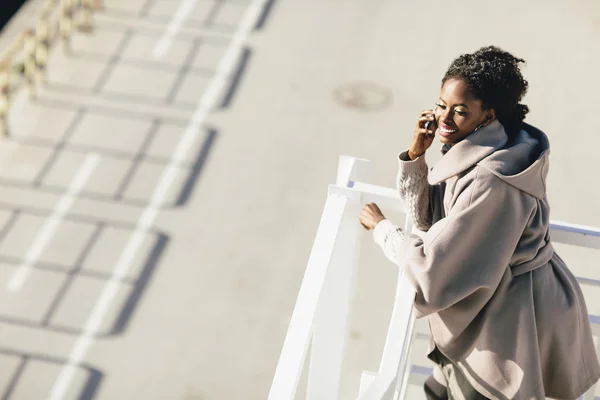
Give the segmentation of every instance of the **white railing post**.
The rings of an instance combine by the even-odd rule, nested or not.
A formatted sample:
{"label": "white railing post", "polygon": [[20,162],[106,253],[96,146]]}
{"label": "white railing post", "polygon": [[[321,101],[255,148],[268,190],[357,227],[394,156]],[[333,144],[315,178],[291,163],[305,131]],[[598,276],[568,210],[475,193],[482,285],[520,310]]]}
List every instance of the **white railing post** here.
{"label": "white railing post", "polygon": [[[404,400],[406,393],[411,368],[410,365],[411,350],[415,332],[414,331],[415,318],[414,311],[414,305],[415,291],[409,282],[405,271],[401,270],[402,276],[398,278],[400,282],[398,289],[402,298],[401,302],[406,305],[404,311],[405,315],[399,319],[408,318],[408,322],[405,329],[406,334],[399,362],[397,366],[397,386],[394,400]],[[410,215],[406,214],[405,230],[408,234],[412,233],[414,225]]]}
{"label": "white railing post", "polygon": [[[410,351],[413,335],[415,318],[413,312],[413,308],[415,292],[405,275],[403,268],[399,268],[394,305],[388,328],[388,331],[378,373],[365,389],[359,395],[359,400],[388,400],[404,398],[410,370]],[[405,232],[409,234],[412,233],[413,225],[409,215],[406,215]]]}
{"label": "white railing post", "polygon": [[336,185],[343,187],[353,187],[355,181],[365,182],[370,174],[370,161],[365,159],[358,158],[345,155],[340,155],[338,162],[338,168],[336,178]]}
{"label": "white railing post", "polygon": [[[339,234],[336,240],[326,278],[321,294],[314,324],[308,375],[307,400],[338,399],[341,375],[350,319],[352,301],[355,290],[355,279],[357,271],[361,232],[362,228],[358,220],[361,196],[359,192],[348,191],[347,195],[348,203],[342,221]],[[364,179],[368,173],[368,162],[351,157],[340,156],[336,181],[338,187],[351,186],[354,179]]]}
{"label": "white railing post", "polygon": [[330,194],[327,198],[313,246],[291,319],[290,323],[277,366],[268,398],[270,400],[293,400],[295,396],[311,337],[314,318],[327,271],[333,252],[334,244],[340,231],[347,201],[346,197]]}
{"label": "white railing post", "polygon": [[359,202],[355,199],[348,199],[349,203],[341,224],[340,233],[336,241],[326,278],[321,294],[314,324],[308,373],[307,400],[332,399],[338,398],[343,361],[351,310],[351,304],[354,292],[359,253],[361,227],[358,221]]}

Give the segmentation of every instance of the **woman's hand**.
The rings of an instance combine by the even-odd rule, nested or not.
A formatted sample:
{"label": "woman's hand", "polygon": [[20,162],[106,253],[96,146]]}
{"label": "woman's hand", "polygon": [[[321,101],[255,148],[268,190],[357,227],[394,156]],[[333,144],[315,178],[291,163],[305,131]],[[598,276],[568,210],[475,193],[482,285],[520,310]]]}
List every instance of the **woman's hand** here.
{"label": "woman's hand", "polygon": [[385,219],[382,213],[376,204],[372,203],[365,205],[362,209],[360,213],[359,219],[361,224],[365,229],[369,230],[374,229],[379,222]]}
{"label": "woman's hand", "polygon": [[435,130],[428,130],[424,128],[425,122],[432,121],[435,119],[435,114],[433,110],[423,110],[416,126],[413,141],[409,149],[408,154],[410,159],[413,160],[423,155],[432,144],[435,137]]}

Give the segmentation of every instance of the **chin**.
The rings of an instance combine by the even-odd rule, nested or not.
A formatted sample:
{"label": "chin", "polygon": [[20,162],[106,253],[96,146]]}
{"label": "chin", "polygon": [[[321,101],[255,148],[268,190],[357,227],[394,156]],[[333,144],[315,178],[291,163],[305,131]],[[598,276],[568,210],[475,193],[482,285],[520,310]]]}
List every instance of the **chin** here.
{"label": "chin", "polygon": [[463,140],[468,135],[464,136],[458,132],[449,137],[445,137],[441,135],[439,135],[440,141],[441,143],[446,144],[456,144]]}

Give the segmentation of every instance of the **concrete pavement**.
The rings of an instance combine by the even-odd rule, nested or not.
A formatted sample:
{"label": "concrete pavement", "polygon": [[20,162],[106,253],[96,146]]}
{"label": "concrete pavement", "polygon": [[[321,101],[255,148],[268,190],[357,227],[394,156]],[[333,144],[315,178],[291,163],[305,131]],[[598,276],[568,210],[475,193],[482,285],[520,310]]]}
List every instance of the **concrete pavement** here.
{"label": "concrete pavement", "polygon": [[[14,137],[0,142],[0,392],[5,400],[43,399],[54,393],[66,399],[257,399],[266,398],[325,200],[327,185],[333,182],[340,153],[373,160],[373,183],[393,187],[396,171],[395,154],[408,146],[419,110],[433,105],[444,70],[455,56],[494,43],[527,60],[529,121],[549,133],[552,149],[549,191],[553,219],[600,227],[600,191],[596,177],[594,112],[600,107],[597,45],[600,41],[600,6],[592,0],[541,2],[448,2],[410,3],[387,0],[279,0],[263,3],[247,0],[106,0],[106,10],[96,15],[98,27],[93,36],[75,35],[71,54],[53,49],[48,84],[33,104],[21,92],[15,101],[10,121]],[[341,398],[355,397],[361,370],[376,370],[390,310],[396,272],[366,235],[362,250],[358,287]],[[559,246],[559,250],[577,275],[600,281],[598,253]],[[218,67],[239,36],[245,12],[254,4],[260,6],[225,74]],[[600,287],[587,283],[584,287],[590,313],[600,315]],[[38,2],[32,0],[0,39],[28,19]],[[416,368],[408,398],[421,399],[422,370]],[[414,353],[414,365],[429,366],[423,358],[426,338],[418,337]],[[28,271],[15,291],[15,272]],[[365,101],[352,100],[357,88],[367,94]],[[201,99],[210,99],[199,112]],[[431,151],[430,162],[440,157]],[[166,28],[179,30],[173,37]]]}

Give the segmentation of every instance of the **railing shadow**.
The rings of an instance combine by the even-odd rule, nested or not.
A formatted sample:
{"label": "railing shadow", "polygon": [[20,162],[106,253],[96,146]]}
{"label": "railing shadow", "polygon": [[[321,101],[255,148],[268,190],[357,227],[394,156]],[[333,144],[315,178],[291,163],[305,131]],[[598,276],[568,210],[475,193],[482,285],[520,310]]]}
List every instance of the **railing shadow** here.
{"label": "railing shadow", "polygon": [[[26,369],[32,363],[39,363],[46,364],[52,367],[62,367],[68,364],[68,360],[56,357],[32,353],[26,353],[10,349],[0,348],[0,356],[19,358],[18,364],[9,380],[7,385],[1,393],[0,399],[5,400],[9,400],[16,391]],[[83,387],[78,397],[79,400],[90,400],[94,398],[104,378],[104,374],[99,370],[87,364],[82,364],[77,366],[78,369],[82,370],[87,374],[87,378]]]}
{"label": "railing shadow", "polygon": [[[82,269],[82,265],[85,261],[85,255],[79,258],[78,264],[70,269],[66,266],[54,266],[43,263],[37,263],[32,269],[48,270],[65,275],[61,286],[47,304],[45,311],[41,315],[40,319],[35,320],[9,315],[0,315],[0,324],[7,324],[26,327],[31,329],[52,331],[72,336],[81,336],[85,331],[84,326],[69,326],[52,322],[58,311],[70,301],[67,295],[74,287],[74,282],[79,278],[94,279],[106,284],[114,278],[109,274],[102,274]],[[120,335],[125,331],[142,299],[148,284],[152,279],[168,246],[170,240],[167,235],[160,233],[155,233],[154,241],[139,273],[134,279],[119,281],[123,289],[129,291],[110,327],[103,331],[96,332],[91,336],[96,338],[109,337]],[[82,253],[88,253],[95,243],[91,242]],[[9,259],[0,255],[0,259],[6,263]],[[21,260],[13,260],[14,265],[20,265]],[[92,235],[96,241],[100,233]],[[111,226],[107,224],[101,224],[105,228]],[[102,228],[96,231],[101,232]]]}

